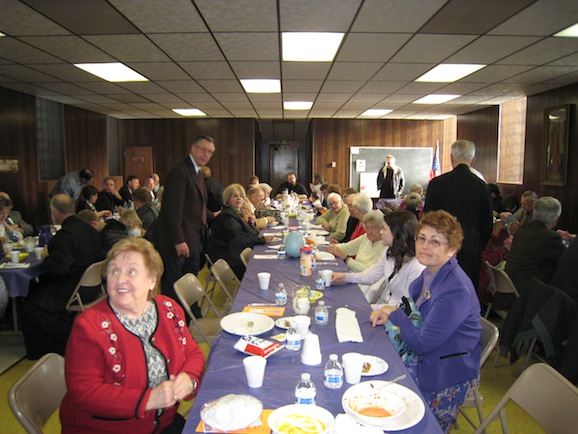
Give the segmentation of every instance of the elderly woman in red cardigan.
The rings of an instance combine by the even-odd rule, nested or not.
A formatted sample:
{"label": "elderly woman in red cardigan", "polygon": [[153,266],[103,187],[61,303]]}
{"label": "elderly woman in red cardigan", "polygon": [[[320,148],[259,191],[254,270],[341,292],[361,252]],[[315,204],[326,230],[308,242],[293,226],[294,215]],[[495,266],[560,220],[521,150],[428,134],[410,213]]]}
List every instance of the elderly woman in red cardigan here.
{"label": "elderly woman in red cardigan", "polygon": [[108,297],[84,312],[76,319],[66,350],[65,372],[67,389],[60,411],[62,433],[166,433],[181,432],[185,420],[177,413],[179,402],[184,399],[191,399],[196,393],[204,366],[204,356],[188,330],[184,313],[178,303],[166,296],[154,295],[163,269],[163,264],[159,254],[148,241],[141,238],[128,238],[120,241],[109,251],[106,271]]}

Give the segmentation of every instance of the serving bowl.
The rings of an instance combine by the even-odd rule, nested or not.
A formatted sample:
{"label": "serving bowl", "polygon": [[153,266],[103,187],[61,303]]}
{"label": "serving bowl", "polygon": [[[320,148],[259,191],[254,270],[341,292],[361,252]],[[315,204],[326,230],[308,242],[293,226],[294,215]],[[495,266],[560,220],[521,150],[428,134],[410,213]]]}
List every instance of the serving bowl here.
{"label": "serving bowl", "polygon": [[334,417],[329,411],[321,407],[314,405],[308,405],[293,404],[281,407],[273,411],[268,418],[268,425],[274,434],[285,434],[289,433],[310,434],[327,434],[332,432],[334,424]]}
{"label": "serving bowl", "polygon": [[361,423],[367,425],[380,427],[400,417],[406,411],[406,404],[403,399],[394,393],[387,390],[387,386],[383,388],[372,387],[371,382],[363,382],[353,386],[344,393],[342,403],[345,412]]}

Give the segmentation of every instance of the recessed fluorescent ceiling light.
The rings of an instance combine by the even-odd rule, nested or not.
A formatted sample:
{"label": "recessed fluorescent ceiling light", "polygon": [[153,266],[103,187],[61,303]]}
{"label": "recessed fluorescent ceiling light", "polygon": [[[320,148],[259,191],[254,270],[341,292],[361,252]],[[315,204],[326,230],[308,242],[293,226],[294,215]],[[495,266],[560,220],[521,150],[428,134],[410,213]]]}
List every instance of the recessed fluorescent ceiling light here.
{"label": "recessed fluorescent ceiling light", "polygon": [[283,32],[282,39],[283,61],[332,62],[334,58],[343,38],[344,34],[340,33],[308,32]]}
{"label": "recessed fluorescent ceiling light", "polygon": [[578,23],[574,25],[567,28],[562,31],[555,34],[553,35],[556,37],[578,37]]}
{"label": "recessed fluorescent ceiling light", "polygon": [[477,64],[440,64],[435,67],[414,81],[419,82],[454,82],[485,67],[487,65]]}
{"label": "recessed fluorescent ceiling light", "polygon": [[462,95],[446,94],[433,94],[422,97],[412,103],[419,104],[440,104],[460,97]]}
{"label": "recessed fluorescent ceiling light", "polygon": [[380,117],[392,112],[394,110],[384,109],[368,109],[359,116],[374,117]]}
{"label": "recessed fluorescent ceiling light", "polygon": [[138,82],[149,81],[148,79],[121,63],[115,62],[113,63],[96,63],[74,64],[77,67],[110,82]]}
{"label": "recessed fluorescent ceiling light", "polygon": [[312,108],[313,102],[305,101],[285,101],[283,104],[285,110],[308,110]]}
{"label": "recessed fluorescent ceiling light", "polygon": [[241,83],[246,93],[280,93],[281,91],[280,80],[276,79],[240,79]]}
{"label": "recessed fluorescent ceiling light", "polygon": [[180,115],[188,117],[199,116],[206,116],[206,114],[200,110],[198,109],[172,109],[174,110],[171,110]]}

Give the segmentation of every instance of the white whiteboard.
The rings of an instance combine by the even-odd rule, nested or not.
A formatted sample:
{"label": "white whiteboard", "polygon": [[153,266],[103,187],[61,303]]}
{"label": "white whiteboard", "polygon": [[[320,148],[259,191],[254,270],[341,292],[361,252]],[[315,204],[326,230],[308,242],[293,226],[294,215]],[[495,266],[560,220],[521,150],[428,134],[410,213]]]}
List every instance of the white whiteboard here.
{"label": "white whiteboard", "polygon": [[363,193],[367,195],[372,198],[376,198],[379,196],[379,192],[377,188],[377,180],[378,172],[364,172],[359,174],[359,192]]}

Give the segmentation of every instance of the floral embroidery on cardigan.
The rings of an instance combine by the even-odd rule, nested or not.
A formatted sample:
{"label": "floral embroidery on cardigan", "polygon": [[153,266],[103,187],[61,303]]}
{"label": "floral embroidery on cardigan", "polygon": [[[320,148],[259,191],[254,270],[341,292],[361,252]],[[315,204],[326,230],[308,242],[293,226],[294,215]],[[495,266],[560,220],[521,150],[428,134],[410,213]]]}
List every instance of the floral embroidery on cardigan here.
{"label": "floral embroidery on cardigan", "polygon": [[182,345],[181,349],[184,353],[187,343],[187,339],[185,335],[185,331],[186,323],[178,314],[174,309],[172,301],[164,300],[162,303],[168,311],[166,315],[169,320],[172,320],[175,325],[174,330],[175,334],[178,334],[177,338]]}

